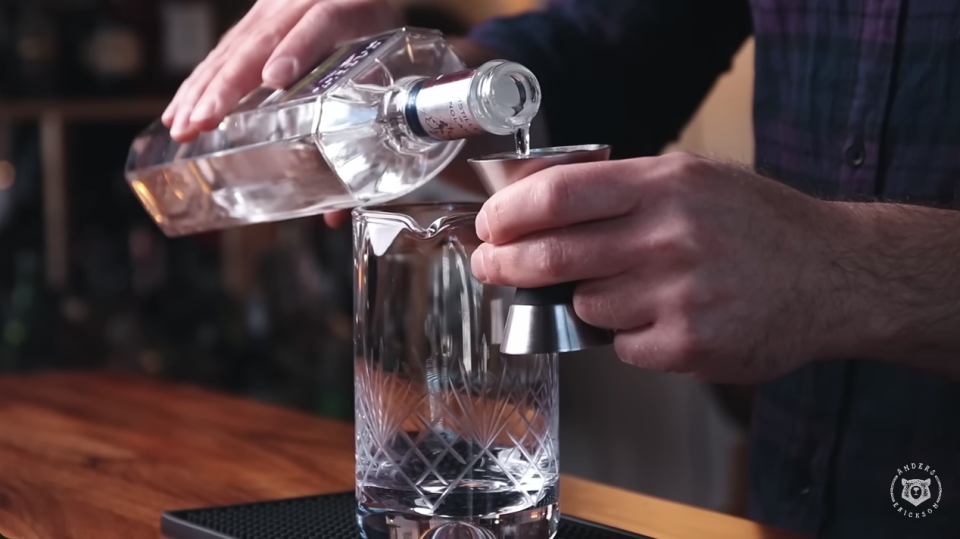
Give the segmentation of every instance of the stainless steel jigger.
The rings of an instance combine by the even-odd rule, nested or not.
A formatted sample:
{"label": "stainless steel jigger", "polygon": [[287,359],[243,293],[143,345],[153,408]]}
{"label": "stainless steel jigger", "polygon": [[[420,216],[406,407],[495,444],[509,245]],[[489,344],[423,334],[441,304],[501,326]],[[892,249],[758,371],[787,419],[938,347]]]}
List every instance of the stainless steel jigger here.
{"label": "stainless steel jigger", "polygon": [[[613,342],[614,332],[588,325],[577,317],[573,305],[573,293],[577,283],[563,283],[545,287],[525,289],[519,288],[509,309],[500,347],[501,353],[515,355],[545,353],[562,353],[607,345]],[[521,156],[514,152],[499,153],[467,160],[491,194],[534,173],[555,165],[609,160],[610,147],[606,145],[582,145],[531,149],[528,156]]]}

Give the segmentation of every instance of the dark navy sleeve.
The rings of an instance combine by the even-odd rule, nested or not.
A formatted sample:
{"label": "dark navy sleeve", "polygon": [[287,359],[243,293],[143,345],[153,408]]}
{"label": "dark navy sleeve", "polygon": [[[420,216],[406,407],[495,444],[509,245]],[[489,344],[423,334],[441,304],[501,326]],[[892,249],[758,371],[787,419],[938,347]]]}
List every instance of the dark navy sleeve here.
{"label": "dark navy sleeve", "polygon": [[721,73],[729,69],[733,56],[752,31],[748,0],[551,0],[542,10],[491,20],[476,27],[469,36],[472,40],[532,69],[543,89],[542,108],[545,112],[552,145],[612,143],[614,158],[658,154],[666,143],[675,140]]}

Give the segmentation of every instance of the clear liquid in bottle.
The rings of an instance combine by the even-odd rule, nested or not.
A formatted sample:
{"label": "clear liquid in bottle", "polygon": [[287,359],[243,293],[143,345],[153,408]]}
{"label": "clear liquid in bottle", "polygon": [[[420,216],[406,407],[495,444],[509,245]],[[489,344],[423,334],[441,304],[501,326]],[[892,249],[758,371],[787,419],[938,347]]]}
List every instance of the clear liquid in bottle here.
{"label": "clear liquid in bottle", "polygon": [[258,222],[276,221],[394,200],[431,180],[457,156],[467,137],[483,133],[509,135],[532,120],[539,107],[539,86],[533,74],[518,64],[498,60],[469,71],[438,31],[403,28],[345,43],[330,58],[292,87],[280,90],[262,88],[248,95],[214,130],[200,134],[196,140],[182,144],[171,139],[168,129],[157,120],[134,140],[127,161],[126,178],[148,213],[167,236],[178,236]]}

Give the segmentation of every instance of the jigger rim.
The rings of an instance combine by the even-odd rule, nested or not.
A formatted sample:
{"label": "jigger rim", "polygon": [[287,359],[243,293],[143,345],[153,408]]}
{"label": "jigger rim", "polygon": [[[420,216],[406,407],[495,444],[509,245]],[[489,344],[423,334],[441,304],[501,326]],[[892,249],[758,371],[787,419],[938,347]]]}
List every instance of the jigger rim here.
{"label": "jigger rim", "polygon": [[482,208],[482,203],[473,201],[416,201],[412,202],[394,201],[378,203],[359,206],[351,209],[351,213],[356,214],[383,213],[407,213],[417,210],[431,210],[442,209],[461,212],[478,211]]}
{"label": "jigger rim", "polygon": [[583,145],[574,145],[532,148],[529,151],[529,155],[525,156],[521,155],[514,151],[505,151],[467,159],[467,163],[486,163],[500,161],[522,161],[537,158],[542,159],[559,158],[576,153],[605,153],[609,154],[611,146],[607,144],[587,144]]}

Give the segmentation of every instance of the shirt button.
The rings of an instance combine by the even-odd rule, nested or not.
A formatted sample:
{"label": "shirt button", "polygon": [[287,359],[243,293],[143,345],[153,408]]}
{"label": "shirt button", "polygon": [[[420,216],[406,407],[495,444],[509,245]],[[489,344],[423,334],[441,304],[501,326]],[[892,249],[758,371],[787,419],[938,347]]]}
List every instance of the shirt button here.
{"label": "shirt button", "polygon": [[794,498],[805,498],[812,492],[813,484],[812,475],[810,470],[806,468],[797,468],[791,472],[788,477],[787,488],[790,496]]}
{"label": "shirt button", "polygon": [[858,142],[848,147],[845,153],[847,161],[849,164],[855,167],[859,167],[865,160],[865,149],[862,143]]}

